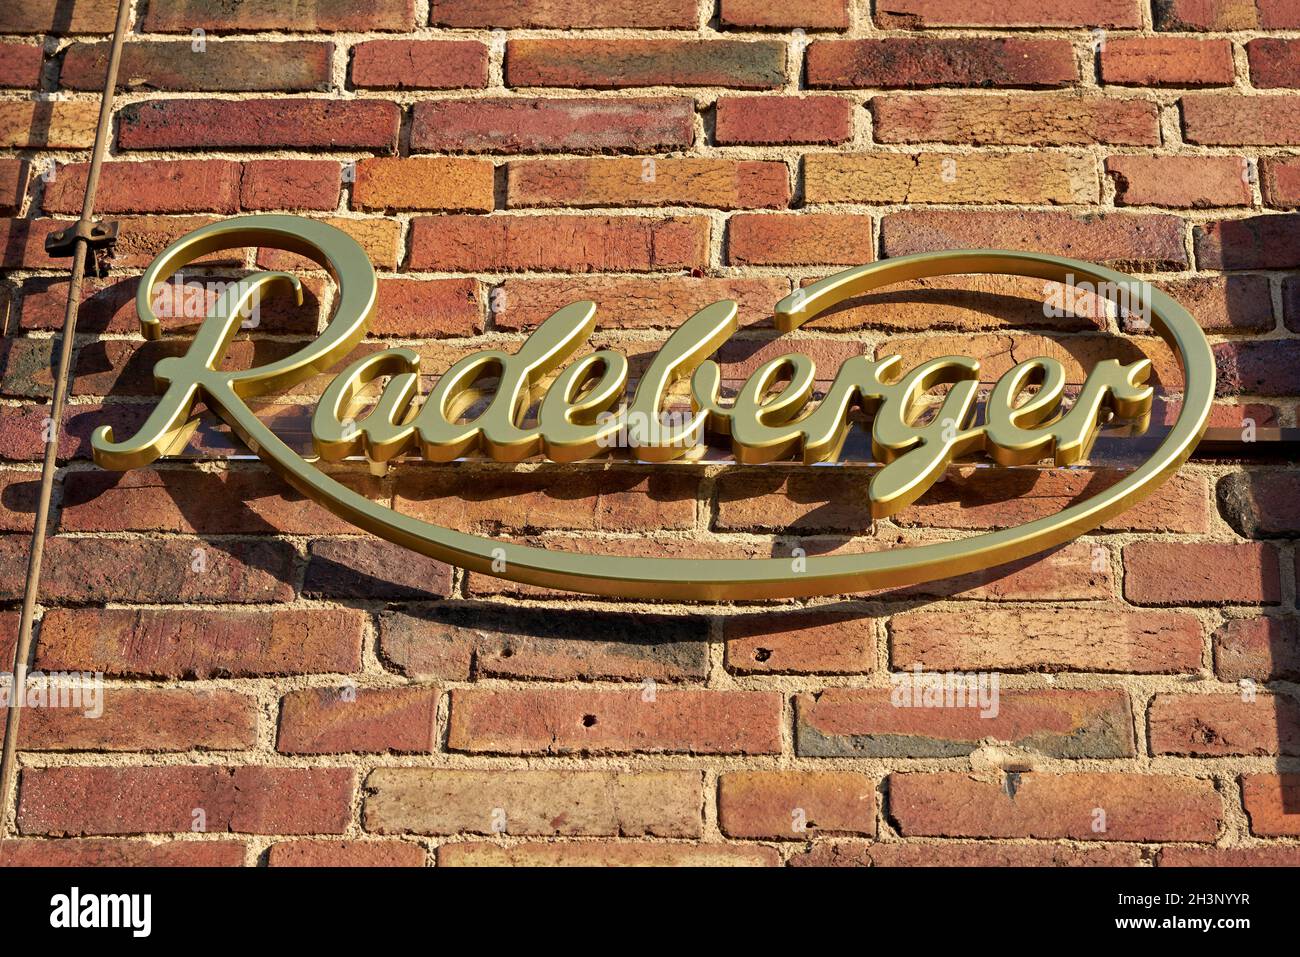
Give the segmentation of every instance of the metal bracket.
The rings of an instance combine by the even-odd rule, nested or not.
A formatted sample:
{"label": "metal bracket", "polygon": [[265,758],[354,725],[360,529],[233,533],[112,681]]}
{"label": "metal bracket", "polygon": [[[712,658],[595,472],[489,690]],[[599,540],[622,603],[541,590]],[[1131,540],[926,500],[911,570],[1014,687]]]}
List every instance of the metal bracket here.
{"label": "metal bracket", "polygon": [[87,258],[87,272],[96,277],[107,276],[109,259],[114,251],[119,233],[118,221],[98,222],[80,220],[73,225],[47,236],[45,240],[45,251],[50,257],[61,258],[74,256],[77,240],[84,239],[87,243],[90,254]]}

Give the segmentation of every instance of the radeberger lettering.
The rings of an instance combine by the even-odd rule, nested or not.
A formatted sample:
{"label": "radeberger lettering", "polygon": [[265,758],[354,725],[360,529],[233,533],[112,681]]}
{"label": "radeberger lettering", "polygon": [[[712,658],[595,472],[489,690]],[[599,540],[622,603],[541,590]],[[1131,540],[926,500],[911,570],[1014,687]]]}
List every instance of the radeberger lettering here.
{"label": "radeberger lettering", "polygon": [[[315,450],[326,462],[364,456],[378,472],[403,455],[444,463],[476,454],[510,464],[541,456],[561,464],[603,455],[622,443],[636,460],[657,464],[682,457],[709,433],[726,437],[739,465],[791,461],[812,465],[838,461],[855,421],[863,420],[878,467],[870,475],[865,494],[874,517],[888,516],[918,499],[957,458],[981,453],[1003,467],[1047,461],[1067,466],[1085,459],[1102,424],[1113,416],[1144,424],[1153,400],[1150,360],[1097,362],[1067,407],[1063,364],[1049,356],[1024,359],[999,377],[980,410],[980,363],[974,358],[946,355],[906,369],[899,355],[850,357],[815,400],[816,364],[796,351],[759,365],[729,400],[722,397],[722,369],[711,357],[736,330],[737,303],[725,299],[697,311],[672,332],[629,394],[629,360],[616,350],[585,351],[596,322],[597,303],[577,301],[552,313],[513,353],[492,348],[465,356],[443,371],[427,394],[421,394],[420,355],[407,348],[390,348],[361,357],[334,376],[317,403],[311,427]],[[1111,488],[1046,519],[961,541],[901,549],[914,555],[868,554],[804,558],[797,573],[786,560],[678,560],[564,555],[439,528],[371,503],[296,455],[251,412],[245,399],[277,391],[330,368],[361,339],[374,304],[376,277],[363,251],[345,234],[321,222],[287,216],[257,216],[207,226],[175,242],[148,268],[136,303],[147,338],[161,334],[151,291],[200,255],[232,246],[268,244],[308,256],[330,271],[338,286],[336,311],[320,337],[288,357],[246,370],[222,371],[221,363],[242,319],[264,293],[283,290],[302,298],[300,280],[284,272],[260,272],[225,288],[184,356],[161,359],[154,372],[163,396],[137,434],[119,442],[106,427],[93,435],[94,458],[104,468],[129,468],[147,464],[183,443],[196,424],[194,405],[202,399],[258,454],[305,492],[347,519],[424,553],[517,580],[630,596],[731,597],[820,594],[852,587],[904,584],[996,564],[1066,540],[1116,513],[1171,473],[1190,452],[1205,426],[1213,391],[1213,363],[1195,321],[1162,292],[1100,266],[1035,254],[980,250],[911,256],[844,271],[798,291],[775,305],[777,328],[792,332],[840,301],[892,282],[955,273],[1012,273],[1133,290],[1134,306],[1176,348],[1186,379],[1180,418],[1150,460]],[[668,408],[684,391],[689,410]],[[364,414],[360,403],[382,386]]]}

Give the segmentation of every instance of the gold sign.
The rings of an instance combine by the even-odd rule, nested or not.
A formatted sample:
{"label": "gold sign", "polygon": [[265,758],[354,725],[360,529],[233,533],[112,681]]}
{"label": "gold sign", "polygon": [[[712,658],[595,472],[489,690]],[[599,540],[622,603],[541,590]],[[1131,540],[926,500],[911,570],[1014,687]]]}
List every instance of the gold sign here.
{"label": "gold sign", "polygon": [[[833,462],[841,456],[853,411],[871,415],[871,452],[882,465],[866,487],[872,515],[886,517],[918,499],[956,458],[981,453],[1003,466],[1050,460],[1063,466],[1083,460],[1108,416],[1143,421],[1151,409],[1150,362],[1105,360],[1091,370],[1073,404],[1064,409],[1065,368],[1049,356],[1022,361],[997,380],[976,422],[979,362],[963,357],[934,358],[906,371],[899,356],[848,359],[814,404],[814,362],[800,353],[781,356],[758,367],[729,402],[720,399],[721,367],[708,357],[736,330],[737,303],[724,299],[687,318],[656,354],[628,400],[628,360],[608,349],[569,362],[594,330],[596,303],[576,302],[553,313],[513,354],[487,349],[456,361],[421,398],[419,357],[411,349],[391,348],[357,359],[326,387],[311,422],[315,450],[326,462],[363,455],[378,472],[402,454],[444,463],[477,453],[507,463],[542,456],[561,463],[586,459],[623,444],[638,461],[664,462],[687,456],[708,431],[728,436],[737,462]],[[271,215],[238,218],[200,228],[171,244],[143,274],[137,304],[144,336],[161,337],[151,291],[198,258],[218,250],[246,246],[273,247],[304,255],[327,270],[339,288],[334,313],[320,337],[295,353],[265,366],[221,372],[222,359],[249,308],[269,289],[290,290],[302,301],[300,280],[285,272],[258,272],[225,290],[184,356],[162,359],[154,369],[162,397],[136,436],[119,442],[106,426],[92,436],[95,462],[107,469],[143,467],[185,442],[195,427],[194,404],[202,399],[263,460],[309,497],[355,525],[421,553],[476,571],[531,584],[624,597],[722,600],[821,595],[910,584],[969,572],[1041,552],[1096,527],[1152,491],[1185,461],[1205,430],[1216,384],[1211,349],[1194,318],[1161,291],[1096,264],[1023,252],[976,250],[920,254],[849,269],[786,296],[774,307],[777,328],[793,331],[843,301],[894,282],[953,274],[998,273],[1128,291],[1126,307],[1143,315],[1180,357],[1185,387],[1177,420],[1150,458],[1113,486],[1054,515],[969,538],[875,552],[786,559],[681,559],[599,556],[553,551],[459,532],[397,513],[340,484],[286,445],[250,409],[245,400],[278,392],[332,367],[362,339],[376,299],[376,276],[362,248],[342,231],[314,219]],[[663,414],[670,386],[689,378],[690,412],[675,418]],[[354,418],[368,385],[387,379],[368,413]],[[946,385],[938,410],[920,425],[926,394]]]}

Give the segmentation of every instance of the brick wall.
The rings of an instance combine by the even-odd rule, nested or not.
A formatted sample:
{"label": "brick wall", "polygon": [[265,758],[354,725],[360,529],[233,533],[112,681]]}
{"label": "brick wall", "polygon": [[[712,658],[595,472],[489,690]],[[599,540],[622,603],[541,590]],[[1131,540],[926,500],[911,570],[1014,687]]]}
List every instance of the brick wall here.
{"label": "brick wall", "polygon": [[[1295,425],[1300,351],[1300,9],[1298,0],[809,0],[780,4],[743,0],[373,0],[136,0],[98,211],[123,223],[112,276],[87,284],[33,666],[103,672],[109,685],[102,718],[56,708],[25,712],[17,806],[2,809],[8,861],[221,864],[371,863],[1068,864],[1300,863],[1300,640],[1295,609],[1300,480],[1292,464],[1192,462],[1158,495],[1101,530],[1035,562],[897,592],[761,605],[629,604],[563,594],[457,571],[367,537],[291,494],[256,461],[179,463],[113,476],[89,464],[88,434],[105,421],[129,430],[148,409],[153,361],[186,345],[183,333],[145,347],[135,328],[133,278],[168,241],[218,216],[275,209],[326,218],[362,242],[382,277],[371,338],[415,345],[433,368],[484,344],[513,346],[553,308],[583,296],[600,301],[598,340],[644,357],[693,309],[722,296],[739,300],[744,329],[722,356],[736,375],[770,355],[769,307],[797,284],[881,256],[964,245],[1027,248],[1105,262],[1149,276],[1195,312],[1219,356],[1218,425]],[[598,553],[753,555],[887,546],[1022,522],[1114,480],[1114,472],[957,473],[891,522],[870,523],[858,478],[832,471],[601,467],[417,467],[347,478],[380,502],[456,527]],[[15,0],[0,12],[0,252],[7,312],[0,381],[0,652],[11,658],[67,269],[43,254],[43,237],[78,213],[114,2]],[[835,313],[799,339],[829,369],[857,351],[975,355],[996,372],[1038,344],[1091,363],[1108,322],[1071,316],[1046,327],[1037,283],[943,280]],[[918,666],[999,673],[1000,715],[891,707],[889,673]],[[265,361],[313,334],[331,290],[314,276],[305,312],[269,304],[261,326],[233,348],[237,361]],[[1177,390],[1178,370],[1156,351],[1163,386]]]}

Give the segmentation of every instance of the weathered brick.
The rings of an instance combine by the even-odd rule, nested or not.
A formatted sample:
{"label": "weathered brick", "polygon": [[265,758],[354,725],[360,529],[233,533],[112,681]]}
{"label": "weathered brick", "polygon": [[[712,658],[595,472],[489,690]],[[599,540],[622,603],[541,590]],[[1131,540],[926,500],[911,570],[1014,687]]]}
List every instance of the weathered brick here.
{"label": "weathered brick", "polygon": [[912,672],[907,680],[915,679],[915,686],[897,684],[898,678],[891,676],[891,687],[876,689],[828,689],[814,695],[799,695],[796,700],[796,752],[809,757],[953,757],[967,755],[991,740],[1057,758],[1117,758],[1135,755],[1132,715],[1126,691],[1001,691],[995,699],[972,693],[965,703],[929,705],[921,680]]}
{"label": "weathered brick", "polygon": [[1239,219],[1213,221],[1197,225],[1194,232],[1194,243],[1198,266],[1205,269],[1275,269],[1300,267],[1300,213],[1255,216]]}
{"label": "weathered brick", "polygon": [[188,33],[196,27],[212,31],[267,31],[280,30],[308,32],[410,30],[416,25],[413,0],[375,0],[360,6],[345,0],[262,0],[256,4],[234,3],[197,3],[192,0],[153,0],[144,15],[144,28],[147,32]]}
{"label": "weathered brick", "polygon": [[21,211],[29,179],[30,166],[26,160],[12,159],[2,159],[0,163],[0,216],[11,216]]}
{"label": "weathered brick", "polygon": [[1300,704],[1292,697],[1259,692],[1247,698],[1238,694],[1157,694],[1152,700],[1148,714],[1149,741],[1152,754],[1209,757],[1244,755],[1300,755]]}
{"label": "weathered brick", "polygon": [[20,833],[58,836],[135,834],[161,832],[190,832],[201,809],[206,833],[301,834],[342,833],[348,824],[356,783],[354,771],[344,768],[302,769],[248,766],[170,766],[162,767],[67,767],[27,768],[22,773],[17,825]]}
{"label": "weathered brick", "polygon": [[760,754],[780,752],[781,694],[753,691],[658,690],[649,701],[641,691],[614,691],[561,689],[542,691],[515,691],[488,689],[459,689],[452,692],[448,747],[457,751],[532,754],[651,752],[706,754]]}
{"label": "weathered brick", "polygon": [[419,611],[384,613],[379,622],[379,650],[384,661],[410,677],[467,680],[475,676],[533,679],[610,679],[670,681],[700,680],[708,676],[708,619],[699,616],[657,615],[586,611],[579,615],[558,616],[543,609],[482,604],[444,604]]}
{"label": "weathered brick", "polygon": [[728,26],[767,28],[832,29],[846,29],[850,26],[849,14],[850,0],[798,0],[776,7],[761,0],[722,0],[719,13],[721,24]]}
{"label": "weathered brick", "polygon": [[506,82],[513,87],[555,87],[614,88],[645,86],[717,86],[746,89],[774,89],[784,84],[787,45],[777,41],[630,39],[587,40],[559,39],[515,39],[507,42],[505,70]]}
{"label": "weathered brick", "polygon": [[459,770],[394,768],[374,770],[366,781],[364,828],[374,833],[557,835],[698,837],[702,831],[700,773],[693,771],[571,771]]}
{"label": "weathered brick", "polygon": [[751,771],[725,773],[719,778],[718,801],[719,827],[728,837],[797,840],[809,840],[825,835],[855,835],[874,836],[876,832],[875,780],[864,774],[842,771]]}
{"label": "weathered brick", "polygon": [[873,260],[872,217],[868,215],[799,212],[783,214],[738,214],[731,217],[728,229],[727,257],[731,265],[819,265],[828,264],[861,265]]}
{"label": "weathered brick", "polygon": [[[1214,841],[1223,818],[1222,801],[1210,779],[1132,773],[1086,773],[1012,772],[997,780],[983,780],[963,772],[926,774],[891,774],[888,781],[890,815],[903,836],[983,837],[1129,841]],[[1097,826],[1102,819],[1098,812],[1104,812],[1104,830]]]}
{"label": "weathered brick", "polygon": [[995,87],[1058,87],[1078,82],[1078,67],[1069,41],[1009,38],[976,38],[942,39],[893,37],[884,39],[818,40],[809,45],[806,55],[807,83],[812,87],[849,88],[906,88],[940,86]]}
{"label": "weathered brick", "polygon": [[349,752],[382,753],[428,753],[435,749],[434,733],[439,696],[438,689],[429,687],[365,688],[347,686],[340,688],[314,688],[291,692],[282,698],[276,749],[285,754],[325,754]]}
{"label": "weathered brick", "polygon": [[[390,271],[397,269],[402,250],[402,224],[391,218],[326,217],[321,220],[347,233],[361,246],[377,269]],[[257,263],[260,268],[297,272],[301,270],[319,268],[316,263],[294,253],[263,246],[258,252]]]}
{"label": "weathered brick", "polygon": [[1253,867],[1300,867],[1300,845],[1267,845],[1251,847],[1197,847],[1171,846],[1162,848],[1157,859],[1159,867],[1233,867],[1238,868]]}
{"label": "weathered brick", "polygon": [[258,677],[308,673],[350,673],[360,669],[362,636],[367,617],[362,611],[335,608],[257,610],[137,609],[56,609],[47,610],[42,620],[36,651],[36,666],[46,671],[97,671],[109,676],[163,679],[196,679]]}
{"label": "weathered brick", "polygon": [[1294,616],[1277,618],[1261,616],[1231,619],[1223,624],[1213,636],[1216,673],[1224,680],[1237,681],[1244,679],[1300,681],[1300,622]]}
{"label": "weathered brick", "polygon": [[775,848],[763,845],[664,843],[646,843],[631,841],[586,841],[569,843],[529,843],[505,845],[485,842],[452,843],[439,846],[438,867],[476,866],[483,867],[549,867],[646,866],[659,867],[780,866],[780,858]]}
{"label": "weathered brick", "polygon": [[439,0],[430,13],[433,26],[464,28],[526,28],[530,27],[572,29],[624,27],[648,29],[695,28],[697,21],[696,0],[595,0],[578,5],[555,0]]}
{"label": "weathered brick", "polygon": [[[224,541],[216,544],[198,539],[94,539],[57,536],[47,541],[42,586],[42,600],[57,602],[261,602],[291,600],[294,551],[288,543],[277,541]],[[22,596],[28,542],[26,536],[0,536],[0,599],[12,600]]]}
{"label": "weathered brick", "polygon": [[274,843],[268,850],[267,864],[271,867],[422,867],[426,864],[427,853],[420,845],[403,841],[317,840],[295,840]]}
{"label": "weathered brick", "polygon": [[[164,160],[103,164],[94,208],[104,213],[181,213],[204,212],[234,213],[239,209],[240,164],[224,160]],[[50,213],[79,214],[82,206],[89,164],[79,163],[59,167],[53,180],[47,182],[42,207]]]}
{"label": "weathered brick", "polygon": [[1244,807],[1249,818],[1251,833],[1261,836],[1290,837],[1300,836],[1300,774],[1243,774],[1241,781]]}
{"label": "weathered brick", "polygon": [[350,74],[353,85],[359,88],[384,89],[441,89],[486,87],[488,79],[488,49],[483,43],[472,40],[393,40],[365,40],[353,46]]}
{"label": "weathered brick", "polygon": [[1103,563],[1097,564],[1098,549],[1105,551],[1103,546],[1084,541],[1076,541],[1042,555],[1008,563],[981,571],[920,584],[889,592],[893,595],[912,597],[944,597],[1001,601],[1048,600],[1056,602],[1113,598],[1114,584],[1108,552]]}
{"label": "weathered brick", "polygon": [[1300,41],[1274,38],[1258,38],[1247,42],[1246,49],[1249,60],[1251,83],[1259,88],[1300,88]]}
{"label": "weathered brick", "polygon": [[367,329],[369,337],[386,336],[432,338],[463,337],[475,335],[483,331],[482,303],[479,285],[474,279],[460,278],[425,280],[397,278],[380,278],[375,311]]}
{"label": "weathered brick", "polygon": [[21,839],[4,841],[0,848],[0,857],[7,867],[234,867],[244,865],[245,847],[244,842],[231,840],[181,840],[157,842],[141,840],[87,839],[81,840]]}
{"label": "weathered brick", "polygon": [[114,27],[117,4],[111,0],[86,0],[69,7],[60,0],[28,0],[24,3],[7,5],[0,13],[0,33],[36,34],[47,33],[62,35],[82,33],[111,33]]}
{"label": "weathered brick", "polygon": [[36,44],[10,43],[0,46],[0,83],[2,88],[34,89],[39,88],[44,60],[42,47]]}
{"label": "weathered brick", "polygon": [[675,329],[694,312],[724,298],[738,302],[738,322],[742,325],[769,322],[774,304],[790,291],[788,280],[773,278],[720,278],[683,276],[644,278],[580,276],[537,279],[528,278],[506,279],[491,296],[495,327],[500,330],[531,331],[557,309],[585,298],[597,302],[596,329]]}
{"label": "weathered brick", "polygon": [[1269,205],[1282,208],[1295,208],[1300,206],[1300,159],[1280,158],[1268,158],[1260,160],[1260,173],[1261,187],[1264,199]]}
{"label": "weathered brick", "polygon": [[853,138],[855,105],[850,101],[836,96],[770,96],[721,95],[715,102],[715,142],[720,145],[840,144]]}
{"label": "weathered brick", "polygon": [[1090,156],[1062,153],[986,153],[964,154],[933,152],[918,154],[881,152],[856,154],[812,153],[804,158],[805,201],[812,203],[1023,203],[1044,204],[1097,202],[1100,195],[1095,161]]}
{"label": "weathered brick", "polygon": [[875,649],[874,631],[870,618],[858,612],[842,612],[812,609],[776,614],[737,614],[722,618],[727,669],[736,673],[791,673],[808,674],[869,672],[874,669]]}
{"label": "weathered brick", "polygon": [[97,103],[85,101],[30,101],[0,101],[0,149],[86,149],[92,146],[98,115]]}
{"label": "weathered brick", "polygon": [[876,22],[883,27],[895,29],[913,29],[919,27],[1068,27],[1073,26],[1142,27],[1142,17],[1136,0],[999,0],[880,0],[875,7]]}
{"label": "weathered brick", "polygon": [[1074,96],[1046,93],[973,96],[968,94],[896,94],[873,97],[870,103],[876,140],[883,143],[920,143],[931,142],[984,145],[1078,146],[1096,144],[1154,146],[1159,144],[1158,112],[1154,102],[1136,98]]}
{"label": "weathered brick", "polygon": [[[205,40],[202,49],[196,49],[193,40],[178,41],[154,41],[124,44],[117,84],[119,90],[145,91],[300,92],[324,91],[330,89],[333,43],[310,41],[275,42],[266,40]],[[67,49],[59,76],[59,86],[70,90],[97,91],[104,86],[110,42],[78,42]]]}
{"label": "weathered brick", "polygon": [[690,147],[694,140],[694,102],[688,97],[663,97],[632,99],[563,98],[554,100],[521,98],[426,101],[414,105],[410,148],[439,152],[573,152],[578,153],[616,151],[650,152]]}
{"label": "weathered brick", "polygon": [[1188,265],[1181,218],[1158,214],[1104,214],[1081,217],[1068,212],[1004,210],[984,212],[956,212],[921,210],[886,214],[881,224],[881,255],[893,257],[919,252],[964,248],[992,248],[1029,250],[1111,265],[1116,268],[1143,271],[1185,269]]}
{"label": "weathered brick", "polygon": [[1293,471],[1257,470],[1228,474],[1219,481],[1217,489],[1219,508],[1224,517],[1237,532],[1247,538],[1267,538],[1300,535],[1300,475]]}
{"label": "weathered brick", "polygon": [[530,216],[500,215],[486,216],[450,215],[433,218],[417,217],[412,221],[409,266],[413,269],[446,271],[523,270],[579,272],[600,271],[648,271],[703,268],[707,263],[710,222],[704,216],[598,216],[547,214]]}
{"label": "weathered brick", "polygon": [[1106,40],[1100,51],[1101,78],[1104,83],[1137,86],[1198,86],[1231,85],[1235,76],[1231,41],[1224,39],[1206,40],[1160,37],[1124,37]]}
{"label": "weathered brick", "polygon": [[1300,13],[1289,0],[1160,0],[1154,7],[1157,28],[1163,30],[1177,30],[1230,31],[1264,29],[1287,29],[1300,27]]}
{"label": "weathered brick", "polygon": [[543,160],[509,163],[507,185],[510,208],[560,206],[577,207],[610,206],[696,206],[729,209],[783,207],[789,204],[790,192],[786,165],[778,162],[701,158],[679,159],[629,158],[623,159]]}
{"label": "weathered brick", "polygon": [[976,842],[965,841],[872,843],[856,841],[820,842],[806,852],[790,859],[789,866],[802,867],[1132,867],[1140,865],[1141,854],[1138,848],[1121,845],[1106,845],[1086,847],[1042,842],[1021,844],[985,840]]}
{"label": "weathered brick", "polygon": [[1136,542],[1125,546],[1123,553],[1125,571],[1124,592],[1129,601],[1139,605],[1202,604],[1274,604],[1280,601],[1280,584],[1277,551],[1270,545],[1255,543],[1233,543]]}
{"label": "weathered brick", "polygon": [[240,185],[240,205],[247,210],[301,209],[330,211],[337,207],[341,188],[342,167],[338,161],[321,160],[271,159],[267,160],[252,160],[244,163]]}
{"label": "weathered brick", "polygon": [[425,210],[463,210],[490,211],[494,205],[494,172],[492,163],[485,160],[421,157],[362,159],[356,166],[356,178],[352,192],[353,208],[369,210],[402,209]]}
{"label": "weathered brick", "polygon": [[53,372],[56,362],[52,357],[53,340],[23,337],[0,341],[0,394],[21,397],[49,397],[53,391]]}
{"label": "weathered brick", "polygon": [[[154,100],[125,106],[118,111],[120,148],[127,149],[247,149],[270,148],[301,149],[364,149],[391,153],[396,145],[401,109],[393,102],[370,99],[336,100],[283,97],[269,99],[223,100],[181,98]],[[0,131],[4,123],[0,113]]]}
{"label": "weathered brick", "polygon": [[445,597],[451,590],[451,567],[381,539],[380,538],[315,539],[309,546],[303,594],[312,597],[406,600]]}
{"label": "weathered brick", "polygon": [[1215,343],[1213,348],[1218,376],[1216,382],[1216,393],[1221,396],[1246,394],[1263,395],[1300,395],[1300,381],[1296,376],[1296,370],[1300,368],[1300,339],[1280,340],[1250,340]]}
{"label": "weathered brick", "polygon": [[1252,204],[1253,198],[1250,186],[1249,165],[1244,158],[1212,156],[1150,156],[1125,155],[1107,157],[1105,170],[1115,181],[1117,205],[1153,205],[1177,207],[1208,207]]}
{"label": "weathered brick", "polygon": [[1193,615],[1170,612],[1134,611],[1091,607],[1075,609],[1049,608],[995,608],[966,612],[915,610],[894,615],[889,624],[892,666],[903,671],[918,665],[933,671],[1093,671],[1131,673],[1184,673],[1199,670],[1202,656],[1202,627]]}
{"label": "weathered brick", "polygon": [[1184,137],[1189,143],[1207,146],[1266,145],[1291,146],[1300,145],[1300,96],[1245,96],[1234,93],[1205,93],[1185,96],[1180,99]]}

